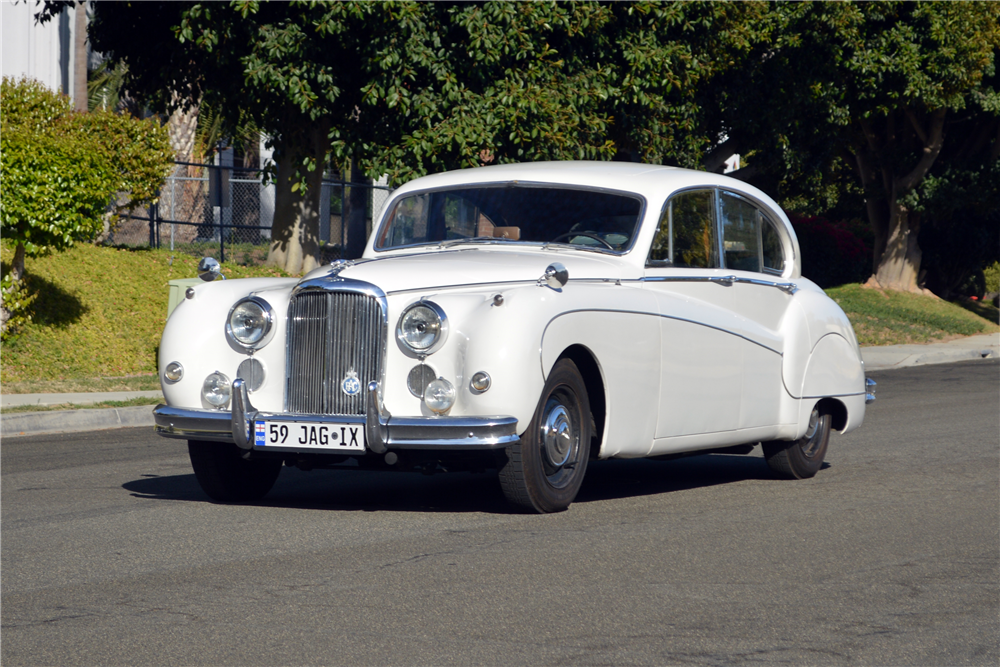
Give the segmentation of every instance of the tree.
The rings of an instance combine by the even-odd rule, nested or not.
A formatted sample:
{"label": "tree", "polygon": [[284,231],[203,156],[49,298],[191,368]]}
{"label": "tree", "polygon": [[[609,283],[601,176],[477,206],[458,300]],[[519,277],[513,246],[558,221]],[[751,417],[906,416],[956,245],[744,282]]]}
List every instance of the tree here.
{"label": "tree", "polygon": [[[332,143],[343,135],[353,138],[349,125],[354,124],[363,93],[354,62],[372,57],[372,45],[384,34],[398,35],[399,26],[407,26],[406,17],[427,11],[423,6],[356,3],[262,3],[246,1],[223,4],[171,3],[97,3],[92,35],[95,45],[115,63],[127,64],[127,88],[166,113],[190,108],[196,103],[212,105],[232,133],[242,118],[256,125],[272,139],[278,169],[274,223],[269,261],[295,274],[316,267],[320,186]],[[345,154],[356,147],[347,141]],[[135,34],[144,34],[144,40],[133,40]]]}
{"label": "tree", "polygon": [[[717,102],[705,94],[709,83],[750,56],[754,42],[761,39],[749,28],[766,12],[761,3],[497,3],[440,5],[440,45],[428,53],[433,62],[419,63],[434,75],[433,83],[406,100],[420,122],[396,143],[367,143],[373,173],[387,173],[394,182],[431,172],[490,163],[550,159],[619,159],[699,167],[705,159],[722,161],[708,151],[718,142],[718,134],[707,113]],[[391,100],[398,90],[382,91],[374,80],[372,100]]]}
{"label": "tree", "polygon": [[153,200],[169,170],[170,154],[165,131],[154,122],[103,112],[84,114],[71,112],[68,99],[45,88],[40,82],[24,79],[17,81],[4,76],[0,96],[4,114],[0,118],[0,162],[4,183],[0,196],[0,226],[5,240],[16,243],[14,259],[3,281],[3,307],[0,316],[0,328],[5,336],[12,317],[26,319],[29,300],[23,283],[25,254],[64,249],[77,241],[93,239],[104,230],[103,215],[109,210],[126,210]]}
{"label": "tree", "polygon": [[850,169],[863,197],[867,217],[874,233],[873,284],[889,289],[918,291],[922,256],[918,238],[923,210],[919,203],[921,186],[928,176],[951,165],[985,160],[990,153],[996,161],[1000,96],[995,75],[996,56],[1000,47],[1000,9],[993,3],[882,2],[876,3],[793,3],[772,5],[765,20],[772,38],[760,44],[746,71],[718,80],[721,124],[739,152],[749,153],[759,175],[762,171],[793,190],[807,184],[814,199],[844,188],[842,180]]}
{"label": "tree", "polygon": [[128,86],[166,112],[198,100],[211,104],[234,126],[242,113],[272,138],[276,152],[278,185],[271,259],[293,273],[313,267],[317,237],[319,183],[328,152],[353,174],[384,175],[394,183],[425,173],[495,162],[577,158],[609,159],[614,157],[691,165],[700,163],[699,152],[716,143],[702,120],[701,84],[733,65],[750,44],[742,23],[763,11],[763,5],[626,3],[606,5],[587,3],[262,3],[243,1],[226,4],[98,3],[91,33],[96,46],[116,62],[128,64]]}

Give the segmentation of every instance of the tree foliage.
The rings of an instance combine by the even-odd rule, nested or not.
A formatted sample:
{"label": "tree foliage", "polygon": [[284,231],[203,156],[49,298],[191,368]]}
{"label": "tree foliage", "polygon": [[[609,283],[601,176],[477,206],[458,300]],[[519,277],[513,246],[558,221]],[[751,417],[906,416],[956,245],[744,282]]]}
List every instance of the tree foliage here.
{"label": "tree foliage", "polygon": [[82,114],[71,112],[68,99],[51,91],[35,80],[3,78],[0,94],[3,112],[0,128],[0,158],[4,183],[0,197],[0,226],[5,240],[16,243],[15,257],[4,283],[4,333],[11,312],[23,312],[30,301],[21,286],[25,255],[66,248],[76,241],[93,239],[104,230],[104,214],[111,208],[128,209],[154,199],[169,169],[170,156],[165,133],[156,123],[108,113]]}
{"label": "tree foliage", "polygon": [[369,176],[388,175],[394,183],[430,172],[496,162],[613,157],[690,165],[700,164],[700,153],[716,142],[703,120],[704,84],[748,54],[753,41],[744,24],[765,10],[762,4],[640,3],[419,3],[415,2],[263,3],[241,0],[229,3],[99,3],[91,30],[95,46],[117,63],[126,63],[129,89],[166,111],[201,100],[213,106],[234,130],[242,114],[273,139],[279,167],[272,256],[290,272],[308,270],[317,237],[319,174],[330,155],[342,165],[352,161]]}
{"label": "tree foliage", "polygon": [[883,287],[916,291],[922,254],[917,240],[923,215],[932,213],[918,204],[924,178],[957,165],[983,164],[996,160],[1000,109],[995,63],[1000,44],[1000,9],[993,3],[881,2],[877,3],[792,3],[771,5],[766,20],[773,38],[760,44],[745,71],[721,78],[718,84],[721,97],[720,122],[740,152],[750,153],[751,177],[768,177],[790,197],[834,200],[847,189],[845,178],[853,179],[874,233],[873,266],[876,282]]}

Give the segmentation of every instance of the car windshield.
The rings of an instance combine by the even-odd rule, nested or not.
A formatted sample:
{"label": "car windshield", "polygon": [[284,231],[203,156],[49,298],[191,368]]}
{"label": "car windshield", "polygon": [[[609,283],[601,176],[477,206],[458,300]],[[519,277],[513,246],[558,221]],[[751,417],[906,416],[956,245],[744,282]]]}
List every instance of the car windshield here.
{"label": "car windshield", "polygon": [[399,199],[389,214],[376,243],[377,249],[388,249],[419,244],[506,243],[516,242],[538,244],[553,243],[570,244],[592,249],[619,252],[628,248],[637,231],[642,209],[642,199],[636,195],[553,186],[501,184],[469,187],[413,194]]}

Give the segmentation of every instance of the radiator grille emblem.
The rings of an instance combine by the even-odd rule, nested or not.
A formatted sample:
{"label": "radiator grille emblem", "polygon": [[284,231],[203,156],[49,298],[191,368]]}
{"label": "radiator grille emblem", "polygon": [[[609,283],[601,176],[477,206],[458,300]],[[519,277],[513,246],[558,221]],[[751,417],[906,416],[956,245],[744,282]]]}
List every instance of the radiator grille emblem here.
{"label": "radiator grille emblem", "polygon": [[341,384],[342,391],[349,396],[357,396],[361,391],[361,383],[356,372],[353,369],[348,372]]}

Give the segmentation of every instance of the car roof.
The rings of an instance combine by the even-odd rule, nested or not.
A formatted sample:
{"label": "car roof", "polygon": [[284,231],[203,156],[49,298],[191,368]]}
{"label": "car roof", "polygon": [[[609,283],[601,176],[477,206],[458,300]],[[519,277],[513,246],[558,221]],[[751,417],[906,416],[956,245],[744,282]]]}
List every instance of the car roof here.
{"label": "car roof", "polygon": [[700,186],[723,187],[747,194],[780,211],[779,207],[767,195],[751,185],[721,174],[643,163],[599,161],[549,161],[543,162],[517,163],[462,169],[422,177],[409,182],[395,191],[396,196],[410,192],[452,187],[457,185],[519,182],[562,184],[632,192],[654,199],[674,191]]}

